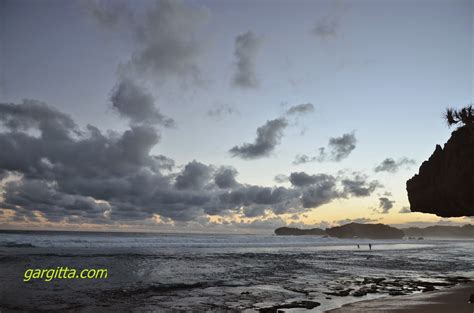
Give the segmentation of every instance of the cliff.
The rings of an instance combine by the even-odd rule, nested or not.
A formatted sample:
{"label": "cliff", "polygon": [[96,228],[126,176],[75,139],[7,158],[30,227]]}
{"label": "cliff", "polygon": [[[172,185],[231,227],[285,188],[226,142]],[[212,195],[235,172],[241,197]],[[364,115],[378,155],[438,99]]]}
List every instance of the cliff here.
{"label": "cliff", "polygon": [[281,227],[275,230],[276,235],[313,235],[322,236],[327,234],[324,230],[318,228],[306,229],[302,229],[286,227]]}
{"label": "cliff", "polygon": [[474,225],[454,226],[445,226],[438,225],[434,226],[430,226],[425,228],[420,228],[414,227],[402,229],[406,236],[420,237],[433,237],[456,238],[474,238]]}
{"label": "cliff", "polygon": [[444,148],[438,145],[430,158],[421,165],[419,173],[407,181],[406,185],[411,211],[415,212],[432,213],[444,217],[474,216],[474,127],[463,126],[452,133],[451,137],[444,146]]}
{"label": "cliff", "polygon": [[331,237],[344,238],[356,238],[379,239],[400,239],[404,237],[404,233],[400,230],[396,228],[387,225],[381,224],[367,224],[352,223],[330,228],[326,229],[326,233]]}

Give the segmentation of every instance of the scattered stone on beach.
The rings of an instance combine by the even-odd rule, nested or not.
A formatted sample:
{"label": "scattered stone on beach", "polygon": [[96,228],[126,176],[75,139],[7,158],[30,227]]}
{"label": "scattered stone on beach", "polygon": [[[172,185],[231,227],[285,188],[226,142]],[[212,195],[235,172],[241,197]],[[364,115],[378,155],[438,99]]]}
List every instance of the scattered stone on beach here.
{"label": "scattered stone on beach", "polygon": [[370,277],[366,277],[364,278],[362,283],[364,284],[368,284],[372,283],[377,284],[381,283],[381,282],[386,280],[386,278],[376,278]]}
{"label": "scattered stone on beach", "polygon": [[[323,293],[329,296],[344,297],[346,296],[361,297],[365,296],[370,293],[376,293],[387,294],[391,296],[397,296],[410,294],[416,292],[427,292],[436,290],[440,288],[453,286],[459,283],[472,281],[470,279],[462,276],[448,276],[446,277],[440,276],[429,278],[429,281],[423,280],[412,280],[402,277],[394,277],[389,279],[381,277],[371,277],[355,278],[350,281],[336,281],[337,285],[328,285],[328,291]],[[355,288],[350,288],[350,287],[358,286]]]}
{"label": "scattered stone on beach", "polygon": [[353,289],[351,288],[346,289],[337,291],[329,292],[325,292],[326,295],[342,297],[348,296]]}
{"label": "scattered stone on beach", "polygon": [[279,309],[299,309],[297,308],[306,309],[312,309],[320,305],[320,303],[315,301],[307,300],[299,300],[301,301],[296,301],[288,303],[281,304],[269,307],[261,308],[260,307],[259,312],[266,313],[277,313]]}
{"label": "scattered stone on beach", "polygon": [[352,296],[357,297],[361,297],[366,295],[369,293],[377,293],[378,290],[376,285],[373,284],[373,285],[361,287],[361,288],[357,290],[352,293]]}
{"label": "scattered stone on beach", "polygon": [[427,292],[436,290],[436,289],[433,285],[429,285],[425,287],[424,288],[422,291],[423,292]]}
{"label": "scattered stone on beach", "polygon": [[285,286],[284,285],[284,289],[294,292],[301,293],[307,295],[309,294],[309,290],[302,289],[297,287]]}
{"label": "scattered stone on beach", "polygon": [[378,288],[377,285],[373,284],[374,285],[370,285],[370,286],[367,291],[369,292],[367,293],[376,293],[378,292]]}
{"label": "scattered stone on beach", "polygon": [[407,294],[401,290],[391,290],[393,291],[389,291],[389,295],[391,296],[395,296],[404,295]]}
{"label": "scattered stone on beach", "polygon": [[368,288],[363,288],[365,287],[361,288],[357,290],[352,293],[352,296],[357,297],[361,297],[367,295],[368,291]]}
{"label": "scattered stone on beach", "polygon": [[[461,276],[447,276],[449,277],[445,277],[446,281],[454,283],[465,283],[470,282],[473,280],[467,277]],[[442,278],[444,278],[443,276]]]}

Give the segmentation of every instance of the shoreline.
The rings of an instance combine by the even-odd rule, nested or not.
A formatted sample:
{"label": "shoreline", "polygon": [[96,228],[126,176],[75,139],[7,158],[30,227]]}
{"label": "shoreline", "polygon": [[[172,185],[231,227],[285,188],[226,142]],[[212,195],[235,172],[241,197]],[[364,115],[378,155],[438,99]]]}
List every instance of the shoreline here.
{"label": "shoreline", "polygon": [[425,312],[452,313],[454,308],[457,313],[474,313],[474,303],[469,303],[470,296],[474,293],[474,283],[470,283],[464,283],[445,289],[402,296],[398,296],[386,297],[368,300],[353,302],[346,304],[341,307],[325,311],[325,313],[344,313],[367,312],[393,312],[406,313]]}

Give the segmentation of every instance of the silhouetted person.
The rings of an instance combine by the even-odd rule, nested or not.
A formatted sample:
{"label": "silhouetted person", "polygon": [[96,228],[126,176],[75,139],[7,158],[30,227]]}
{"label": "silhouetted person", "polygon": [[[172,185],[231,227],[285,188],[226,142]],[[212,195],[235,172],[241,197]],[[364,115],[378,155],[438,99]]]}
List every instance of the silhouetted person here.
{"label": "silhouetted person", "polygon": [[369,250],[371,250],[372,246],[369,242]]}
{"label": "silhouetted person", "polygon": [[360,245],[358,244],[357,243],[357,248],[360,249]]}

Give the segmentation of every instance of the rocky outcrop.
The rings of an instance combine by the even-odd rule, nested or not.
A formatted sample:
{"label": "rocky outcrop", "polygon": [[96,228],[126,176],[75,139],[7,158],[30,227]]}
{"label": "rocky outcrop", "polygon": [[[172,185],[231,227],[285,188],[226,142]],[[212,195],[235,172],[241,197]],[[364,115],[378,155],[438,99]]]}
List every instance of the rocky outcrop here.
{"label": "rocky outcrop", "polygon": [[275,235],[287,235],[285,236],[295,235],[299,236],[300,235],[313,235],[322,236],[327,234],[324,230],[318,228],[306,229],[302,229],[287,227],[281,227],[275,230]]}
{"label": "rocky outcrop", "polygon": [[356,238],[379,239],[400,239],[404,237],[404,233],[400,230],[396,228],[387,225],[381,224],[367,224],[352,223],[344,225],[330,228],[326,229],[326,233],[331,237],[344,238]]}
{"label": "rocky outcrop", "polygon": [[432,237],[455,238],[474,238],[474,225],[454,226],[450,226],[436,225],[424,228],[420,228],[414,227],[402,229],[407,237]]}
{"label": "rocky outcrop", "polygon": [[285,311],[282,309],[301,309],[310,310],[320,305],[320,303],[315,301],[305,300],[298,300],[300,301],[295,301],[283,304],[271,306],[271,307],[260,308],[258,312],[265,313],[276,313]]}
{"label": "rocky outcrop", "polygon": [[430,158],[421,165],[418,174],[408,180],[406,184],[411,211],[415,212],[432,213],[442,217],[474,216],[474,127],[464,126],[452,132],[451,137],[444,146],[444,148],[438,145]]}

